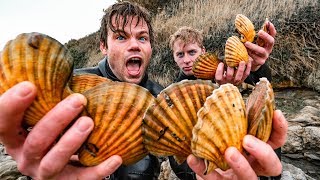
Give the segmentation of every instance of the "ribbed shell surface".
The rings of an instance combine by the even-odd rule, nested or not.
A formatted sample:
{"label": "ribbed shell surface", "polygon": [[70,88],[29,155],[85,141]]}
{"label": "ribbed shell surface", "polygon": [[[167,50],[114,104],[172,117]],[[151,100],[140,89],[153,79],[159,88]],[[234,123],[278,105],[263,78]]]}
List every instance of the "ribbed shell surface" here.
{"label": "ribbed shell surface", "polygon": [[140,86],[131,83],[119,82],[106,82],[87,90],[84,94],[88,101],[86,109],[90,117],[92,117],[94,121],[94,128],[89,137],[80,150],[79,157],[81,163],[86,166],[93,166],[98,164],[105,160],[112,155],[117,155],[122,156],[123,164],[128,165],[137,162],[149,152],[144,148],[141,127],[143,117],[148,107],[155,99],[148,90]]}
{"label": "ribbed shell surface", "polygon": [[244,42],[242,43],[249,41],[249,42],[253,42],[256,34],[253,23],[244,15],[242,14],[238,14],[236,17],[235,21],[235,25],[238,32],[240,33],[241,37],[241,42]]}
{"label": "ribbed shell surface", "polygon": [[237,67],[241,61],[248,63],[249,59],[249,56],[246,48],[244,45],[237,36],[232,36],[228,38],[225,47],[225,59],[227,66],[232,67]]}
{"label": "ribbed shell surface", "polygon": [[272,123],[273,115],[275,108],[275,102],[274,93],[271,84],[267,79],[268,78],[260,78],[260,80],[256,85],[252,92],[249,96],[246,103],[248,122],[249,127],[248,128],[248,134],[255,136],[265,142],[267,142],[270,136],[272,128]]}
{"label": "ribbed shell surface", "polygon": [[182,81],[171,85],[165,89],[158,95],[154,104],[150,106],[144,118],[142,132],[143,130],[144,144],[151,154],[158,156],[169,156],[174,155],[178,163],[182,163],[191,152],[191,145],[192,131],[193,127],[197,121],[197,112],[203,105],[206,99],[216,87],[211,81],[199,80],[184,80]]}
{"label": "ribbed shell surface", "polygon": [[46,35],[38,33],[26,33],[18,35],[14,40],[9,41],[4,48],[1,54],[0,61],[0,95],[16,84],[23,81],[29,81],[36,85],[37,89],[37,95],[35,100],[25,113],[25,123],[29,126],[33,126],[51,109],[67,95],[65,89],[67,83],[71,75],[73,67],[73,62],[64,46],[56,40]]}
{"label": "ribbed shell surface", "polygon": [[109,82],[113,81],[104,77],[99,76],[95,74],[91,74],[85,73],[83,74],[74,74],[69,85],[72,91],[78,93],[82,93],[104,82]]}
{"label": "ribbed shell surface", "polygon": [[244,102],[238,88],[231,84],[225,84],[220,86],[220,88],[213,91],[212,95],[208,97],[203,107],[198,112],[198,121],[193,129],[193,136],[191,145],[193,154],[196,156],[204,159],[206,166],[205,174],[212,172],[214,169],[218,168],[225,170],[229,168],[224,159],[224,154],[226,149],[231,146],[236,147],[242,153],[242,141],[247,132],[247,121]]}
{"label": "ribbed shell surface", "polygon": [[217,55],[212,53],[207,52],[199,56],[198,57],[194,63],[193,65],[193,69],[192,69],[195,76],[200,79],[205,79],[210,80],[214,79],[216,70],[220,62]]}

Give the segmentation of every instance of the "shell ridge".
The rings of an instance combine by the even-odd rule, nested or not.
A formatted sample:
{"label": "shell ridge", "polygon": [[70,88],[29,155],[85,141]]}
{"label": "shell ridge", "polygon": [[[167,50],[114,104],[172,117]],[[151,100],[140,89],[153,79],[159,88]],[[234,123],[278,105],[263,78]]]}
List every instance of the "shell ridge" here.
{"label": "shell ridge", "polygon": [[[123,108],[126,107],[125,103],[122,101],[125,101],[130,100],[129,104],[133,104],[134,102],[134,98],[132,98],[128,97],[128,93],[131,89],[131,91],[136,91],[136,90],[121,83],[119,88],[115,87],[110,89],[111,94],[113,94],[119,92],[118,89],[122,88],[119,98],[115,104],[115,107],[113,111],[114,115],[112,116],[114,120],[110,119],[110,123],[103,123],[106,127],[106,131],[108,132],[109,136],[105,137],[104,141],[99,142],[99,143],[106,142],[111,145],[119,145],[120,141],[118,140],[127,137],[122,135],[125,134],[131,134],[129,133],[123,133],[127,131],[132,131],[132,127],[129,126],[132,124],[132,120],[131,122],[129,117],[129,119],[127,119],[127,115],[131,106],[128,107],[130,108]],[[116,125],[116,124],[120,124],[120,128],[115,129]],[[104,151],[110,147],[106,147],[101,149]],[[102,135],[105,132],[101,131]]]}
{"label": "shell ridge", "polygon": [[[114,143],[113,142],[109,149],[113,149],[114,146],[121,146],[120,142],[125,140],[129,141],[133,141],[134,139],[138,139],[140,136],[142,139],[142,132],[141,128],[142,122],[142,115],[140,110],[144,110],[146,106],[147,103],[150,103],[150,101],[144,101],[144,99],[148,99],[147,96],[148,96],[148,92],[144,91],[144,94],[140,93],[140,97],[137,101],[133,101],[136,99],[132,98],[132,105],[130,106],[122,119],[129,122],[127,128],[124,128],[123,133],[124,135],[121,136],[117,138],[117,139],[119,143]],[[133,88],[134,90],[129,90],[127,94],[125,95],[134,97],[133,95],[137,93],[140,89],[137,87]],[[137,133],[138,137],[132,139],[134,133]],[[129,97],[124,98],[128,100]],[[134,92],[135,89],[136,92]],[[151,99],[150,96],[149,99]],[[131,113],[126,113],[129,112]],[[121,134],[120,132],[119,135]]]}
{"label": "shell ridge", "polygon": [[[37,66],[35,66],[36,70],[34,71],[35,73],[35,79],[37,83],[38,87],[40,87],[40,89],[42,89],[46,90],[44,83],[45,79],[44,72],[45,74],[45,66],[47,65],[45,61],[46,60],[48,59],[47,54],[48,56],[48,49],[50,49],[50,42],[46,42],[46,41],[42,39],[38,39],[40,42],[39,43],[40,47],[37,49],[29,45],[29,48],[32,48],[33,50],[38,52],[37,61]],[[44,93],[45,92],[38,92],[37,95],[42,109],[45,109],[45,111],[49,111],[50,109],[48,105],[49,105],[46,101]],[[27,38],[32,38],[33,34],[32,34]]]}

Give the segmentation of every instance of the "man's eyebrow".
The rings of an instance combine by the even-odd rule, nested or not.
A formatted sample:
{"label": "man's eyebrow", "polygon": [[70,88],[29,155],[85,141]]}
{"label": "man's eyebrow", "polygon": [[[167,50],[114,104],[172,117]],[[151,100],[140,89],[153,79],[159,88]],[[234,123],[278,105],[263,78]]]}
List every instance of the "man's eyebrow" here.
{"label": "man's eyebrow", "polygon": [[115,34],[126,35],[128,34],[123,30],[119,29],[117,29],[113,31]]}
{"label": "man's eyebrow", "polygon": [[138,33],[140,34],[148,34],[149,36],[149,32],[147,30],[143,30]]}

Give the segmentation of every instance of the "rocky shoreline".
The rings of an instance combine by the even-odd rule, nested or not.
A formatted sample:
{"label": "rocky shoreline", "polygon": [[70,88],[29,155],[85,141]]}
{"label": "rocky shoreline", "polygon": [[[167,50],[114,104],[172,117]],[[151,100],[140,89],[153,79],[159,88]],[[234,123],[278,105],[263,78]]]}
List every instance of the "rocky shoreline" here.
{"label": "rocky shoreline", "polygon": [[[319,144],[320,140],[320,94],[312,89],[304,89],[301,88],[297,89],[289,89],[275,90],[276,104],[277,108],[283,111],[289,123],[287,143],[282,147],[282,161],[283,167],[282,180],[307,180],[320,179],[320,148]],[[15,161],[5,153],[4,147],[0,144],[0,179],[7,180],[15,179],[24,180],[28,179],[27,177],[22,175],[17,169]],[[173,180],[177,179],[171,170],[168,161],[164,161],[162,164],[162,170],[159,179],[163,180],[168,179]]]}

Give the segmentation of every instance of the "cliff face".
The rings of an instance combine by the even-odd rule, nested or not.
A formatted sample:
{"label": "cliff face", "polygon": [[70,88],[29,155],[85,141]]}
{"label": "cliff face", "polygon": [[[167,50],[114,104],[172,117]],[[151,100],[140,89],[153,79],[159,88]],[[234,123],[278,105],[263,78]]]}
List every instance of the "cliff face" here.
{"label": "cliff face", "polygon": [[300,168],[305,172],[316,179],[320,179],[320,144],[319,146],[320,138],[320,98],[318,93],[311,91],[302,91],[300,90],[296,91],[290,90],[291,96],[287,96],[281,95],[286,98],[283,104],[287,104],[294,103],[301,108],[295,110],[291,106],[292,112],[287,112],[287,116],[294,118],[288,118],[289,123],[288,136],[286,143],[282,149],[282,159],[283,161],[294,165]]}

